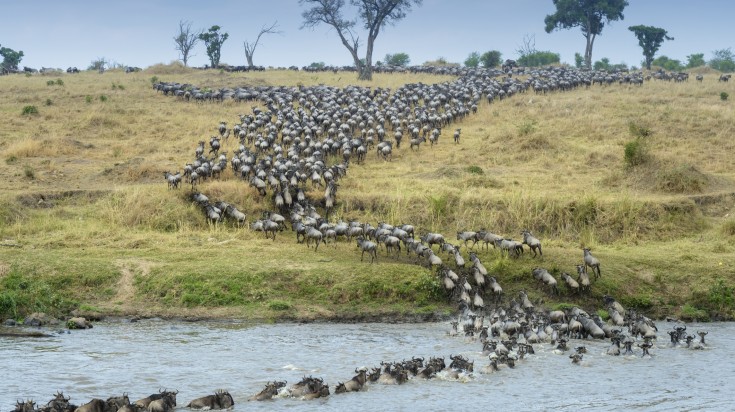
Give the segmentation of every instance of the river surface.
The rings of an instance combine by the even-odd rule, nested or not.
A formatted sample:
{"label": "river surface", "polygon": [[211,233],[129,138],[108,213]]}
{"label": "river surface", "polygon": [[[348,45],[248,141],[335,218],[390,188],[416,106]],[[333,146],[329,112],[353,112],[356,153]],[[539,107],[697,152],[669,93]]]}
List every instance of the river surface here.
{"label": "river surface", "polygon": [[[659,338],[650,358],[637,356],[619,357],[604,355],[610,341],[569,340],[570,349],[583,344],[589,349],[580,366],[571,364],[569,352],[561,354],[549,344],[534,344],[536,354],[519,361],[514,369],[505,368],[490,375],[478,372],[489,362],[481,353],[481,344],[468,338],[448,336],[449,323],[396,324],[253,324],[230,322],[186,323],[151,319],[133,323],[124,321],[96,323],[93,329],[60,334],[50,338],[0,338],[0,412],[13,410],[16,400],[30,398],[44,405],[59,389],[78,406],[94,398],[106,398],[127,392],[132,402],[164,388],[177,389],[179,410],[191,400],[211,393],[220,388],[230,391],[235,401],[234,411],[265,410],[305,411],[309,410],[342,411],[358,409],[400,411],[484,410],[490,407],[501,410],[562,410],[720,411],[735,410],[735,323],[688,324],[691,335],[697,330],[708,330],[706,350],[667,347],[672,323],[658,322]],[[323,378],[332,391],[337,382],[351,379],[357,366],[378,367],[381,361],[399,361],[416,357],[445,356],[461,354],[475,362],[475,372],[458,380],[441,377],[427,381],[413,380],[398,386],[371,384],[364,392],[335,395],[311,401],[283,398],[262,402],[248,402],[247,397],[260,391],[268,380],[287,380],[290,385],[309,375]]]}

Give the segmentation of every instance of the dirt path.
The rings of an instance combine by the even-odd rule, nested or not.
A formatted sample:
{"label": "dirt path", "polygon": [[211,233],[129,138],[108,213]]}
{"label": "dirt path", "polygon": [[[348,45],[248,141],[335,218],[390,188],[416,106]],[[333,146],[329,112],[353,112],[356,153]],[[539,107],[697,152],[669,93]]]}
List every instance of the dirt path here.
{"label": "dirt path", "polygon": [[109,301],[114,304],[120,304],[124,307],[131,304],[135,297],[136,290],[134,284],[136,272],[142,276],[149,276],[152,263],[144,260],[133,259],[131,260],[120,260],[116,263],[120,270],[121,276],[117,284],[117,294]]}

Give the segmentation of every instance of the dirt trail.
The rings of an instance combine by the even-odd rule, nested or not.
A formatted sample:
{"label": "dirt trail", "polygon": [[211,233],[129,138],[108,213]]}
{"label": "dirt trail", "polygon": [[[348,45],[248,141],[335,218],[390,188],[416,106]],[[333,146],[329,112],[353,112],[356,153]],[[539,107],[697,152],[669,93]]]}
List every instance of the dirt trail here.
{"label": "dirt trail", "polygon": [[113,303],[117,303],[125,305],[131,303],[135,297],[135,288],[134,284],[135,274],[138,273],[143,276],[149,276],[152,263],[144,260],[133,259],[131,260],[118,260],[117,265],[121,271],[121,276],[117,284],[117,293],[115,297],[110,300]]}

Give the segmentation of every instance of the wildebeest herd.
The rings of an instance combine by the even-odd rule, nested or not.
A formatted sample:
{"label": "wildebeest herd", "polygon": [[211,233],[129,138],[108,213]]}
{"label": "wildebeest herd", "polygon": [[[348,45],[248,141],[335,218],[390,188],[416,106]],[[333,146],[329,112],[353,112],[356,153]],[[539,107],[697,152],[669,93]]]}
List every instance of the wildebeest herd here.
{"label": "wildebeest herd", "polygon": [[[405,253],[435,273],[448,298],[458,304],[459,314],[446,335],[461,337],[479,345],[489,362],[478,371],[486,374],[516,367],[542,345],[564,355],[569,352],[570,364],[582,364],[586,346],[568,347],[570,339],[610,339],[609,355],[650,356],[657,330],[653,321],[640,313],[626,309],[610,295],[603,298],[609,319],[605,322],[597,312],[588,313],[578,307],[549,311],[531,302],[525,290],[508,301],[496,276],[488,272],[475,251],[477,244],[515,259],[527,253],[540,259],[544,256],[542,241],[527,229],[519,230],[520,241],[497,235],[483,228],[458,232],[456,246],[440,233],[420,233],[411,223],[400,224],[332,221],[341,179],[347,176],[350,165],[367,161],[370,151],[380,161],[390,162],[394,151],[400,150],[403,137],[410,141],[409,150],[419,149],[421,143],[439,144],[443,131],[475,113],[483,100],[490,103],[524,92],[547,93],[597,85],[643,85],[641,73],[611,73],[558,68],[528,70],[510,68],[508,72],[494,69],[437,69],[437,73],[457,75],[454,81],[437,84],[407,84],[395,90],[352,86],[341,89],[327,86],[299,87],[262,86],[208,90],[181,83],[155,83],[155,91],[187,101],[202,102],[231,100],[258,102],[250,114],[241,114],[233,125],[220,121],[213,136],[198,143],[192,161],[183,166],[183,172],[163,173],[169,189],[180,189],[182,181],[191,189],[190,200],[200,206],[208,221],[216,224],[228,220],[274,239],[278,233],[290,229],[298,242],[318,250],[319,245],[340,241],[355,242],[362,260],[377,262],[380,248],[391,258]],[[475,373],[474,361],[460,355],[450,355],[448,367],[443,356],[417,357],[400,361],[383,360],[373,368],[357,367],[353,378],[335,385],[332,393],[357,392],[376,384],[401,384],[414,379],[455,379]],[[17,402],[16,411],[83,412],[167,412],[176,408],[176,391],[162,390],[132,403],[127,396],[96,399],[76,408],[61,392],[45,406],[38,409],[33,401]],[[246,215],[231,203],[221,199],[212,201],[199,190],[202,182],[230,176],[248,183],[263,201],[262,217],[248,223]],[[537,267],[530,273],[548,293],[559,294],[558,275],[570,294],[589,293],[593,280],[601,276],[601,261],[584,248],[574,276]],[[305,375],[301,381],[290,386],[284,381],[272,380],[248,400],[261,401],[281,397],[313,399],[331,395],[329,385],[321,378]],[[198,409],[230,409],[235,403],[228,391],[221,390],[188,403],[187,407]],[[679,324],[669,333],[672,345],[704,350],[706,332],[698,332],[699,340]],[[461,128],[455,128],[453,142],[460,145]],[[324,196],[308,196],[318,189]],[[484,305],[488,297],[493,305]]]}
{"label": "wildebeest herd", "polygon": [[[461,245],[454,246],[440,233],[416,233],[415,225],[333,220],[341,179],[346,176],[351,165],[366,162],[371,151],[379,160],[390,162],[394,151],[400,150],[404,136],[410,141],[409,150],[419,150],[421,144],[428,141],[431,147],[439,143],[443,130],[453,127],[453,143],[460,144],[461,128],[451,126],[476,113],[482,101],[490,103],[527,92],[546,93],[600,85],[642,85],[642,73],[609,73],[557,67],[531,70],[522,68],[504,70],[447,68],[437,69],[436,73],[457,75],[455,80],[438,84],[407,84],[395,90],[353,86],[342,89],[323,85],[310,87],[284,87],[272,86],[207,89],[185,84],[161,82],[154,85],[154,90],[183,100],[201,102],[231,100],[256,102],[251,114],[240,114],[234,123],[222,119],[213,129],[217,131],[207,139],[200,140],[193,153],[193,159],[183,166],[183,172],[163,172],[168,188],[180,188],[182,181],[192,190],[191,197],[212,224],[229,220],[240,226],[246,225],[272,239],[283,230],[292,229],[297,241],[317,251],[320,245],[340,241],[355,242],[362,260],[377,262],[380,248],[393,259],[403,253],[434,270],[451,300],[464,302],[476,309],[484,306],[483,295],[490,289],[494,302],[500,302],[503,290],[496,277],[489,274],[476,254],[463,255],[460,250],[471,251],[478,242],[518,259],[527,247],[534,257],[543,255],[541,241],[528,230],[519,231],[522,240],[515,240],[478,228],[456,234]],[[232,202],[222,199],[212,201],[197,189],[204,180],[234,178],[248,183],[262,200],[263,210],[259,219],[246,222],[247,217]],[[587,259],[595,259],[587,250],[582,268],[578,267],[575,275],[551,273],[543,268],[534,269],[532,275],[552,293],[559,293],[558,275],[572,293],[588,293],[592,284],[586,270],[591,267],[599,277],[599,265],[587,264]],[[466,257],[472,264],[465,265]]]}

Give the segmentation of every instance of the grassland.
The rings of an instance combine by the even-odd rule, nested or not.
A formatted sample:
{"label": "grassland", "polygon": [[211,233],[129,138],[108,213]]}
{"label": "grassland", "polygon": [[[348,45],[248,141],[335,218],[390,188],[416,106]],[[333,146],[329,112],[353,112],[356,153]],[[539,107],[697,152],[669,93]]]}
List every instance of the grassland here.
{"label": "grassland", "polygon": [[[314,251],[296,243],[290,231],[283,232],[273,241],[232,225],[210,225],[188,198],[188,189],[168,190],[161,172],[179,170],[192,158],[196,142],[215,134],[218,121],[236,122],[238,113],[250,113],[253,104],[193,104],[154,93],[150,79],[191,83],[201,86],[355,84],[354,74],[273,71],[239,74],[187,70],[173,66],[154,66],[138,73],[116,72],[0,77],[0,279],[0,316],[20,318],[35,310],[61,315],[75,309],[113,315],[228,317],[259,319],[369,319],[387,316],[418,318],[451,313],[434,274],[408,257],[389,258],[381,251],[378,265],[361,262],[354,244],[341,243]],[[574,304],[599,309],[604,293],[654,316],[675,316],[690,319],[731,319],[735,313],[735,167],[735,112],[732,101],[719,99],[722,90],[734,96],[732,84],[718,83],[714,74],[706,74],[704,82],[670,83],[651,81],[640,87],[615,85],[544,95],[525,94],[490,105],[483,101],[478,112],[455,126],[463,128],[461,145],[452,144],[449,129],[438,146],[396,150],[392,163],[380,161],[371,153],[364,165],[352,165],[339,190],[337,218],[374,222],[413,223],[420,232],[438,231],[452,238],[456,231],[484,228],[519,239],[521,229],[528,228],[544,243],[544,258],[504,259],[491,249],[478,255],[504,288],[509,300],[521,289],[550,306]],[[602,274],[590,297],[548,296],[534,283],[529,270],[537,266],[574,273],[574,265],[581,262],[581,246],[591,247],[602,263]],[[254,218],[270,206],[228,171],[222,180],[203,184],[200,190],[212,198],[227,200]],[[450,78],[425,75],[378,75],[364,86],[396,87],[409,82],[442,82]],[[641,139],[646,155],[641,165],[626,165],[626,146],[643,130],[651,133]]]}

